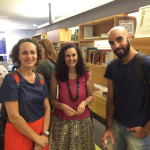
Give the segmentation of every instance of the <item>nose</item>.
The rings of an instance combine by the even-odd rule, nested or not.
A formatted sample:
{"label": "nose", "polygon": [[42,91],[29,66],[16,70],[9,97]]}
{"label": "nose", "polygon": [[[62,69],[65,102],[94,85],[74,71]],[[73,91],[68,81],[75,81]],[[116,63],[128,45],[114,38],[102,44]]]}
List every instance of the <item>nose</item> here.
{"label": "nose", "polygon": [[32,56],[31,53],[28,53],[27,56],[29,58]]}
{"label": "nose", "polygon": [[73,60],[73,56],[70,56],[70,60]]}
{"label": "nose", "polygon": [[118,42],[114,42],[113,49],[117,49],[119,47],[119,43]]}

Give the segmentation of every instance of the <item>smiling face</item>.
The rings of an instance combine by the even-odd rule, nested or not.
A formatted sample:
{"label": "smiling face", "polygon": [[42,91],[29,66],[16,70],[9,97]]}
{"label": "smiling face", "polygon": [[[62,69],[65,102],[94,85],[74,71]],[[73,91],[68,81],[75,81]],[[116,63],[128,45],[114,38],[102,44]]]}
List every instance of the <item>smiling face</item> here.
{"label": "smiling face", "polygon": [[109,33],[109,35],[108,40],[109,38],[109,43],[114,53],[120,58],[126,57],[128,54],[130,50],[130,35],[128,35],[128,33],[122,28],[120,29],[119,27],[117,30],[117,28],[113,30]]}
{"label": "smiling face", "polygon": [[36,47],[33,43],[29,42],[25,42],[21,44],[19,50],[19,54],[18,58],[20,61],[22,67],[32,67],[36,64],[37,60],[37,52]]}
{"label": "smiling face", "polygon": [[66,65],[70,68],[74,68],[76,66],[78,58],[76,49],[72,47],[73,48],[68,48],[65,52],[65,61]]}

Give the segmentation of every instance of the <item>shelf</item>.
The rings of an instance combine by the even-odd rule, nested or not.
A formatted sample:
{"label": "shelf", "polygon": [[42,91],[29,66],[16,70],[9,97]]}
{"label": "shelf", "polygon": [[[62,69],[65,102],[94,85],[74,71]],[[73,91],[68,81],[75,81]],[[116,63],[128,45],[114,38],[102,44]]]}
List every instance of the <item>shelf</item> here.
{"label": "shelf", "polygon": [[83,39],[79,41],[80,43],[83,42],[91,41],[100,40],[107,40],[107,38],[103,38],[99,37],[100,38],[87,39]]}
{"label": "shelf", "polygon": [[108,82],[106,78],[104,78],[104,74],[106,69],[106,65],[95,65],[87,63],[87,64],[85,65],[89,67],[89,71],[90,71],[93,82],[94,83],[95,83],[102,86],[107,87],[108,87]]}
{"label": "shelf", "polygon": [[[99,40],[106,39],[108,38],[102,37],[100,36],[103,34],[107,34],[110,30],[112,28],[115,26],[120,25],[120,20],[133,20],[134,24],[135,27],[136,23],[136,18],[131,16],[129,16],[125,14],[120,14],[122,15],[117,15],[100,19],[93,21],[92,21],[85,23],[79,25],[79,37],[81,42],[88,41]],[[88,38],[87,36],[89,35],[89,30],[90,32],[91,33],[89,38],[92,37],[92,39],[84,39],[85,37]],[[93,38],[95,37],[100,37],[98,38]],[[88,28],[85,26],[89,26]],[[86,31],[88,32],[85,32]]]}
{"label": "shelf", "polygon": [[103,90],[97,90],[99,91],[94,91],[93,96],[94,94],[94,101],[89,105],[92,111],[100,116],[105,119],[106,119],[106,98],[102,96],[102,94]]}

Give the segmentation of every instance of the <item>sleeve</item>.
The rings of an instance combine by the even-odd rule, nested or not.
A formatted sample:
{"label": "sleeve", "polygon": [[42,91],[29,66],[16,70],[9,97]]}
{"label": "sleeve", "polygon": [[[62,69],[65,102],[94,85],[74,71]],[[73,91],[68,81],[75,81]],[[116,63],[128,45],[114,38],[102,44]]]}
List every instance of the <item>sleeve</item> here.
{"label": "sleeve", "polygon": [[108,79],[112,79],[112,67],[113,61],[111,61],[107,66],[104,76],[104,77]]}
{"label": "sleeve", "polygon": [[87,72],[86,73],[86,79],[87,81],[90,76],[91,74],[89,71]]}
{"label": "sleeve", "polygon": [[147,80],[150,81],[150,56],[145,56],[143,60],[144,72],[145,75]]}
{"label": "sleeve", "polygon": [[0,89],[0,102],[9,101],[17,101],[18,99],[18,89],[15,78],[14,79],[13,75],[9,74],[7,74],[4,79],[4,80]]}

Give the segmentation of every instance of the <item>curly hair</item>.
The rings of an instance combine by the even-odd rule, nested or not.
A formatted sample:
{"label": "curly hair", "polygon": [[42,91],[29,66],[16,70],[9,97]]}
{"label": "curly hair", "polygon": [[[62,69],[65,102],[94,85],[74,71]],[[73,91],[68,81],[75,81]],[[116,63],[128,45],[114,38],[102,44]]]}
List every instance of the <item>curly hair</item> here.
{"label": "curly hair", "polygon": [[65,51],[70,48],[74,48],[76,50],[78,57],[77,63],[76,66],[76,72],[79,77],[85,75],[88,70],[88,67],[85,66],[83,58],[81,53],[79,49],[76,45],[71,43],[68,43],[63,46],[62,47],[59,53],[58,54],[56,66],[56,78],[60,81],[64,82],[68,80],[70,78],[68,77],[69,71],[67,64],[66,66],[65,57]]}
{"label": "curly hair", "polygon": [[13,45],[15,46],[13,47],[11,52],[9,56],[12,60],[13,64],[18,65],[20,66],[21,64],[20,60],[18,59],[19,55],[19,52],[21,44],[25,42],[29,42],[33,43],[36,47],[37,53],[37,61],[36,65],[40,63],[40,62],[43,58],[43,55],[42,46],[41,46],[37,43],[31,39],[30,38],[26,38],[24,39],[20,39],[17,44]]}
{"label": "curly hair", "polygon": [[56,62],[56,56],[57,58],[56,52],[54,48],[53,44],[50,40],[46,39],[42,39],[38,41],[40,45],[41,44],[43,46],[45,55],[49,60],[54,62],[55,64]]}

